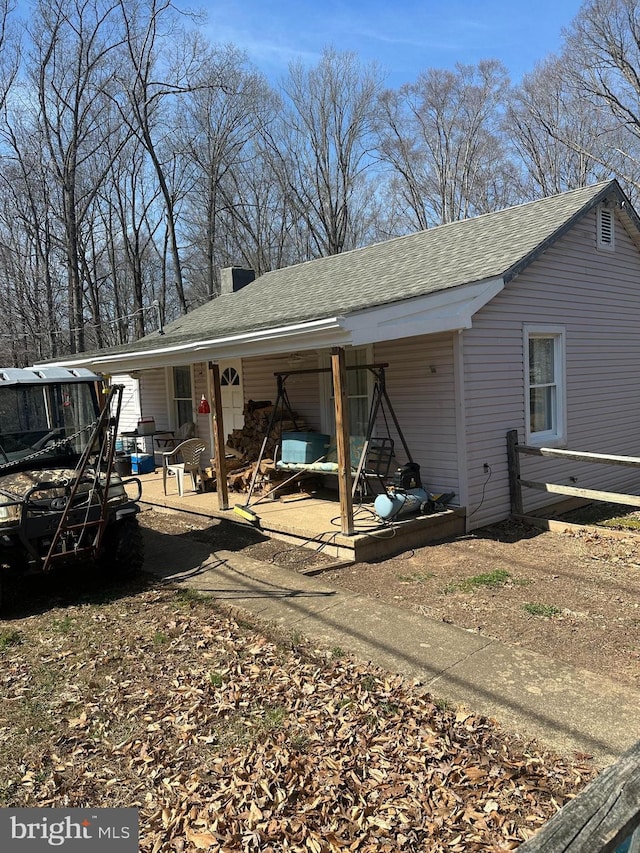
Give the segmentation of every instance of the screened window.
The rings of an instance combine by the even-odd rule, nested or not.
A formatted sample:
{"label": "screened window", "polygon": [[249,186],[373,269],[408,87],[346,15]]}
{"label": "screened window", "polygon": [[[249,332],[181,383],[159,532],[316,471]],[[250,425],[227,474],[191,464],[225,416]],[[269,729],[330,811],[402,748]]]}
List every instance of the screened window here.
{"label": "screened window", "polygon": [[174,408],[177,428],[185,423],[193,421],[192,387],[191,380],[191,371],[189,366],[183,367],[173,367]]}
{"label": "screened window", "polygon": [[527,382],[528,399],[527,440],[537,444],[563,441],[565,432],[564,391],[564,330],[555,331],[550,329],[527,329],[525,334],[528,359]]}

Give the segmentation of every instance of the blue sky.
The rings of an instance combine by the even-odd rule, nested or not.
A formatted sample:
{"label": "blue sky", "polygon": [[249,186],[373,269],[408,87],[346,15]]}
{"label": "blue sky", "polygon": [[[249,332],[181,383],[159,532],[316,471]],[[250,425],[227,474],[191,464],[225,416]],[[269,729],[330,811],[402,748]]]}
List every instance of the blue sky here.
{"label": "blue sky", "polygon": [[484,58],[498,58],[505,64],[514,82],[560,45],[562,28],[569,25],[582,4],[580,0],[424,0],[342,0],[203,0],[209,18],[207,33],[213,42],[231,42],[245,50],[253,64],[273,81],[279,80],[291,60],[298,59],[313,65],[325,47],[355,51],[363,61],[378,60],[386,74],[387,85],[394,87],[413,81],[420,71],[430,67],[451,67],[457,62],[473,64]]}

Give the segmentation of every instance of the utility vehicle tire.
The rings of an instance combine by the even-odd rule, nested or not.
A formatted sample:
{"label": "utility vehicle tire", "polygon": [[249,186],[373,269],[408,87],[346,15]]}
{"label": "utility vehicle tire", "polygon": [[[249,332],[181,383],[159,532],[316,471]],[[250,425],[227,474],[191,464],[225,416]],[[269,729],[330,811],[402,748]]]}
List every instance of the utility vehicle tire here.
{"label": "utility vehicle tire", "polygon": [[0,568],[0,618],[4,618],[19,602],[16,585],[16,580],[9,575]]}
{"label": "utility vehicle tire", "polygon": [[0,618],[2,618],[7,612],[11,610],[20,602],[21,586],[15,574],[7,570],[4,566],[0,566]]}
{"label": "utility vehicle tire", "polygon": [[104,534],[102,551],[100,555],[99,562],[106,575],[116,578],[127,577],[141,570],[144,560],[144,554],[142,532],[135,516],[113,523],[107,527]]}

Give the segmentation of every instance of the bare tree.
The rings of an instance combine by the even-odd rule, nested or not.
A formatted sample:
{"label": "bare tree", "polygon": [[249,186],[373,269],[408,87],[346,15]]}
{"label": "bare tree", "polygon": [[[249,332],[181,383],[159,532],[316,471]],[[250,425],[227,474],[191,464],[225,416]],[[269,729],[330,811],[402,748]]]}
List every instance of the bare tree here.
{"label": "bare tree", "polygon": [[295,204],[290,194],[286,192],[273,168],[270,152],[263,149],[256,139],[252,144],[245,147],[242,160],[226,175],[220,189],[223,202],[219,215],[220,223],[217,245],[220,258],[228,263],[240,261],[260,275],[268,271],[308,259],[313,253],[307,241],[302,249],[300,242],[308,233],[307,228],[301,225]]}
{"label": "bare tree", "polygon": [[73,5],[61,0],[38,0],[31,36],[33,43],[31,75],[37,94],[42,135],[51,175],[60,189],[60,208],[57,212],[63,226],[68,282],[70,348],[72,352],[84,351],[84,280],[87,270],[83,263],[80,236],[84,217],[103,179],[104,171],[94,171],[95,160],[112,128],[112,114],[106,94],[114,79],[111,55],[117,46],[112,27],[114,6],[100,0],[89,0]]}
{"label": "bare tree", "polygon": [[108,279],[113,305],[112,327],[117,333],[117,342],[124,343],[130,339],[128,315],[131,315],[134,340],[146,333],[146,311],[156,298],[164,298],[164,294],[155,293],[153,283],[149,279],[149,272],[153,270],[154,238],[164,219],[164,211],[158,203],[161,194],[144,148],[135,137],[130,137],[121,149],[115,139],[116,150],[110,158],[111,167],[97,205],[97,215],[101,221],[106,254],[104,274]]}
{"label": "bare tree", "polygon": [[14,15],[16,4],[15,0],[0,0],[0,108],[5,106],[8,94],[20,68],[21,52],[20,38]]}
{"label": "bare tree", "polygon": [[187,305],[177,222],[178,215],[177,204],[180,194],[176,178],[182,177],[175,147],[166,138],[172,119],[179,120],[176,104],[176,98],[204,85],[200,79],[202,64],[207,51],[195,33],[184,31],[179,25],[179,19],[171,0],[117,0],[123,22],[128,63],[123,68],[121,83],[126,99],[119,104],[123,118],[144,147],[153,165],[165,206],[168,247],[172,258],[174,280],[181,312],[186,313]]}
{"label": "bare tree", "polygon": [[[56,356],[61,349],[61,334],[67,314],[64,297],[62,241],[51,213],[55,207],[56,185],[51,183],[48,171],[42,157],[42,139],[18,96],[15,92],[12,97],[13,110],[5,109],[0,127],[4,148],[4,161],[0,174],[1,196],[3,200],[0,216],[0,225],[3,246],[11,260],[4,258],[4,280],[7,298],[14,300],[16,312],[21,312],[20,299],[25,299],[36,333],[37,356],[47,357]],[[5,315],[8,334],[12,331],[13,314]]]}
{"label": "bare tree", "polygon": [[525,182],[529,187],[527,195],[550,195],[607,178],[614,167],[615,154],[611,143],[616,129],[601,107],[597,109],[579,93],[567,77],[565,61],[551,57],[538,66],[534,72],[524,77],[521,85],[513,91],[505,122],[513,145],[521,159],[526,172]]}
{"label": "bare tree", "polygon": [[516,193],[514,170],[509,158],[501,125],[504,104],[509,84],[506,69],[496,60],[486,60],[475,66],[457,65],[454,71],[430,69],[421,74],[415,83],[403,86],[399,91],[388,91],[381,97],[378,118],[379,149],[381,157],[393,168],[391,186],[405,208],[409,226],[422,229],[496,209],[510,203]]}
{"label": "bare tree", "polygon": [[602,118],[606,109],[611,121],[609,128],[613,138],[608,150],[601,151],[585,144],[585,149],[604,166],[617,172],[622,181],[632,188],[632,196],[640,194],[640,0],[589,0],[581,8],[567,34],[566,44],[562,59],[567,77],[574,90],[586,102],[587,107]]}
{"label": "bare tree", "polygon": [[314,257],[331,254],[400,233],[491,211],[533,195],[554,193],[614,174],[640,196],[640,0],[587,0],[568,33],[561,57],[550,57],[513,89],[504,68],[493,59],[451,70],[428,69],[412,84],[384,92],[376,64],[361,64],[354,54],[327,49],[315,66],[293,63],[278,92],[272,90],[237,48],[209,45],[170,0],[36,0],[22,55],[11,25],[13,0],[0,1],[0,351],[16,361],[130,341],[149,331],[149,312],[157,301],[163,320],[218,294],[218,267],[239,262],[262,272]]}
{"label": "bare tree", "polygon": [[336,254],[355,245],[355,231],[356,219],[353,204],[358,191],[362,191],[365,174],[372,161],[374,145],[372,126],[375,102],[381,90],[381,76],[376,64],[361,65],[353,53],[341,53],[327,49],[316,67],[308,69],[301,63],[292,64],[283,85],[284,97],[281,120],[265,129],[264,138],[273,157],[274,169],[300,220],[307,228],[314,255]]}
{"label": "bare tree", "polygon": [[234,262],[234,258],[225,257],[220,247],[225,243],[230,225],[235,232],[243,214],[244,200],[234,194],[232,188],[238,179],[233,173],[243,170],[247,162],[255,157],[254,139],[273,111],[273,94],[262,77],[246,65],[245,55],[231,46],[212,49],[200,77],[200,85],[184,98],[183,123],[178,136],[183,155],[190,162],[193,181],[186,202],[189,225],[183,229],[190,237],[189,266],[193,293],[196,299],[210,299],[219,292],[218,266]]}

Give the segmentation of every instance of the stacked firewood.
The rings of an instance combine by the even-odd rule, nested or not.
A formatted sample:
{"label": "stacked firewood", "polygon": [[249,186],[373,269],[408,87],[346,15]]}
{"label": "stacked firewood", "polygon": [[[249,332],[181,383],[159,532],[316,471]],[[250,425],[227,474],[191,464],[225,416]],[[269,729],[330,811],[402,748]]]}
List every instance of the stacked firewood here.
{"label": "stacked firewood", "polygon": [[274,489],[277,484],[290,475],[275,468],[274,459],[282,432],[307,429],[305,423],[296,413],[283,412],[280,408],[277,413],[269,437],[267,434],[274,410],[272,401],[253,401],[249,400],[244,409],[244,425],[242,429],[233,430],[227,439],[227,447],[243,461],[243,465],[230,473],[228,477],[229,488],[233,491],[245,492],[249,490],[263,442],[267,438],[263,456],[256,479],[256,488],[262,495]]}
{"label": "stacked firewood", "polygon": [[[251,481],[258,461],[247,462],[241,467],[233,471],[228,474],[228,483],[230,491],[245,492],[249,490]],[[264,491],[263,487],[270,476],[275,473],[274,460],[269,458],[264,458],[260,464],[259,471],[256,481],[260,491]]]}
{"label": "stacked firewood", "polygon": [[[273,414],[274,406],[271,401],[253,401],[249,400],[244,409],[244,425],[242,429],[233,430],[227,440],[228,446],[241,453],[245,461],[253,461],[257,460]],[[274,459],[274,451],[280,440],[281,432],[300,430],[305,430],[306,426],[303,420],[294,412],[295,422],[290,413],[284,412],[279,407],[271,434],[267,440],[264,456]]]}

